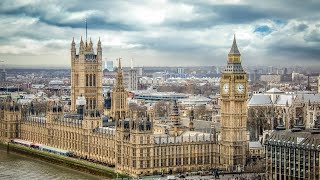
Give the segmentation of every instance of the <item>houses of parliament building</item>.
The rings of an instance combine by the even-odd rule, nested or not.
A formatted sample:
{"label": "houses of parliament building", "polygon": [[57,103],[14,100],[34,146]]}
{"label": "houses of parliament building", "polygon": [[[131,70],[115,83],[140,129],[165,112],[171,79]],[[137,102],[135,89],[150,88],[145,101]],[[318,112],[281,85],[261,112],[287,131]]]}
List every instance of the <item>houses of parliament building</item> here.
{"label": "houses of parliament building", "polygon": [[183,125],[180,118],[178,105],[174,102],[170,116],[166,122],[155,123],[154,109],[150,108],[143,114],[129,108],[127,100],[128,96],[124,84],[120,58],[117,72],[116,83],[113,88],[111,96],[111,106],[107,125],[101,125],[104,112],[104,98],[102,92],[102,46],[99,38],[95,52],[92,41],[85,41],[81,39],[78,53],[74,39],[71,44],[71,113],[64,113],[64,103],[57,101],[48,100],[45,114],[37,114],[36,108],[32,102],[28,104],[21,104],[9,98],[2,101],[0,105],[0,137],[3,142],[9,141],[16,138],[65,150],[71,151],[77,156],[115,166],[115,171],[133,176],[167,173],[176,173],[202,171],[207,171],[213,168],[218,168],[233,171],[245,165],[248,143],[246,135],[248,86],[247,75],[241,64],[240,53],[237,46],[235,37],[228,57],[227,65],[222,74],[220,86],[221,98],[221,122],[220,139],[214,131],[208,133],[195,131],[193,117],[190,116],[189,126]]}

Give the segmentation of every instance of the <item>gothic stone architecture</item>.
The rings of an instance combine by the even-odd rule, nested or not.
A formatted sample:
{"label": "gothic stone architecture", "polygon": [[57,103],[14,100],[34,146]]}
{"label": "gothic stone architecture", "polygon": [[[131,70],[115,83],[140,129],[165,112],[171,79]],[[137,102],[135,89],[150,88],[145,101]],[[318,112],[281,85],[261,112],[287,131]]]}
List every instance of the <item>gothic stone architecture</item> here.
{"label": "gothic stone architecture", "polygon": [[312,91],[292,92],[283,92],[276,88],[273,88],[261,94],[253,94],[248,102],[248,109],[249,117],[248,122],[249,124],[248,129],[250,133],[252,140],[258,140],[265,130],[274,130],[279,123],[280,119],[282,119],[286,129],[289,129],[293,127],[296,118],[302,118],[304,124],[306,128],[313,128],[317,116],[320,116],[320,94],[316,94]]}
{"label": "gothic stone architecture", "polygon": [[174,103],[171,117],[163,124],[154,124],[154,109],[149,109],[147,114],[142,115],[128,109],[127,93],[124,87],[120,58],[118,69],[117,81],[112,93],[112,104],[109,121],[106,126],[102,126],[103,110],[101,79],[102,74],[101,69],[102,49],[100,39],[95,55],[92,42],[80,42],[79,54],[77,56],[74,40],[71,45],[71,79],[72,84],[71,93],[71,113],[64,113],[62,103],[55,101],[47,101],[46,109],[41,114],[36,108],[34,103],[23,105],[8,99],[0,104],[0,128],[1,141],[7,141],[16,138],[71,151],[77,156],[115,166],[116,171],[134,176],[167,173],[207,171],[213,168],[223,168],[229,170],[234,170],[244,165],[247,145],[246,136],[246,123],[247,75],[241,65],[240,54],[234,38],[227,66],[223,73],[221,81],[222,103],[221,123],[222,121],[222,141],[218,142],[216,134],[211,132],[207,133],[194,131],[193,124],[191,117],[189,127],[184,126],[180,121],[178,108]]}

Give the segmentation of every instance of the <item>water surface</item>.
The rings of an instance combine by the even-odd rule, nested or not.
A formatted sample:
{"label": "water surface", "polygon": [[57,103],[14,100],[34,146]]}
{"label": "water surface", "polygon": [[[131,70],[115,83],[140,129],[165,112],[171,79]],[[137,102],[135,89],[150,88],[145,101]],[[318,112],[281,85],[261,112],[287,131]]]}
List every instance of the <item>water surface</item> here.
{"label": "water surface", "polygon": [[3,180],[9,179],[20,180],[35,180],[40,179],[38,180],[64,179],[68,180],[73,179],[86,179],[93,180],[102,179],[102,177],[95,176],[78,171],[71,169],[67,167],[57,165],[42,161],[35,158],[28,157],[23,155],[12,152],[8,153],[4,149],[0,149],[0,179]]}

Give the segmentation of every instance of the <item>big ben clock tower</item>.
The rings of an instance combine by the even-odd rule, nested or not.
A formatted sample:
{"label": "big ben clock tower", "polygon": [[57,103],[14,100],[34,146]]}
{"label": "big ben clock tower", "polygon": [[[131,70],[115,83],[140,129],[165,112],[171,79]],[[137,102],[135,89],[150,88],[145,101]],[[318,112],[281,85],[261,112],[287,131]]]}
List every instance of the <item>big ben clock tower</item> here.
{"label": "big ben clock tower", "polygon": [[248,84],[247,74],[242,67],[240,57],[241,55],[238,49],[235,37],[230,51],[228,55],[228,62],[226,68],[223,70],[222,75],[220,82],[220,91],[222,103],[221,106],[221,144],[220,148],[222,165],[228,170],[233,171],[238,170],[245,165],[246,160],[247,140],[246,136],[247,118],[247,112]]}

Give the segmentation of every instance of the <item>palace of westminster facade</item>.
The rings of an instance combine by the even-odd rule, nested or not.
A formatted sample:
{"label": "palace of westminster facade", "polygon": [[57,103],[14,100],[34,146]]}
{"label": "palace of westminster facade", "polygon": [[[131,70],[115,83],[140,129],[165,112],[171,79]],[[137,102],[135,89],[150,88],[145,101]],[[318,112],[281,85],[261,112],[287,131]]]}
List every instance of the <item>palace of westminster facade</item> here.
{"label": "palace of westminster facade", "polygon": [[[147,113],[142,115],[128,108],[127,95],[123,82],[123,76],[119,58],[118,72],[115,85],[112,92],[112,103],[109,116],[112,121],[109,126],[102,126],[102,115],[104,111],[102,89],[102,49],[100,39],[97,44],[97,49],[95,54],[92,42],[85,42],[81,39],[78,54],[76,52],[76,46],[73,39],[71,46],[71,113],[65,115],[62,102],[48,101],[45,116],[36,115],[33,104],[23,105],[17,103],[8,98],[0,104],[0,141],[7,141],[16,138],[71,151],[78,156],[115,166],[116,172],[127,174],[134,176],[165,173],[205,171],[215,168],[222,168],[231,171],[244,166],[246,162],[246,155],[248,148],[248,143],[246,135],[248,86],[247,74],[242,67],[239,53],[235,38],[228,56],[228,63],[222,74],[220,86],[221,98],[221,139],[219,141],[215,132],[207,133],[194,131],[192,116],[188,127],[183,125],[180,121],[178,106],[174,103],[170,118],[164,123],[154,123],[154,109],[148,109]],[[22,106],[26,106],[27,112],[22,112]]]}

